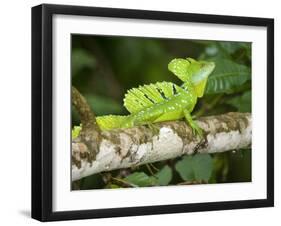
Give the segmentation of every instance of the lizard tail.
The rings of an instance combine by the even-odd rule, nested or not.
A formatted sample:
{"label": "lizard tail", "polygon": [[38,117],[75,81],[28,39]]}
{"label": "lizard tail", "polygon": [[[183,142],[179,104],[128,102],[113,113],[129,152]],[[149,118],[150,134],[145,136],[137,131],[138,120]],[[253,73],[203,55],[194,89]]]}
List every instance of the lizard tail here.
{"label": "lizard tail", "polygon": [[123,123],[128,119],[128,116],[112,115],[105,115],[107,116],[102,116],[96,117],[97,124],[98,124],[101,130],[109,130],[114,129],[121,128]]}

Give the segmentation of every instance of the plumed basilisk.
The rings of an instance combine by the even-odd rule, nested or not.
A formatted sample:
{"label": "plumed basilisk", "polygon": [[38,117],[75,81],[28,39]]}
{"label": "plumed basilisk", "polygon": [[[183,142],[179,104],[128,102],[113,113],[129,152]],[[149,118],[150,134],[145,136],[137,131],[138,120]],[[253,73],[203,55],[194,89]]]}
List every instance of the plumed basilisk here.
{"label": "plumed basilisk", "polygon": [[168,69],[178,77],[183,83],[181,87],[171,82],[158,82],[154,84],[145,85],[130,89],[125,95],[124,101],[124,105],[130,114],[125,116],[115,115],[111,115],[101,116],[96,118],[98,124],[102,130],[109,130],[121,128],[130,128],[136,126],[166,121],[177,120],[184,118],[191,127],[194,134],[202,136],[202,131],[200,128],[192,118],[191,114],[197,102],[197,98],[203,97],[209,74],[210,75],[216,66],[213,62],[201,61],[197,61],[191,58],[185,59],[173,59],[168,65]]}

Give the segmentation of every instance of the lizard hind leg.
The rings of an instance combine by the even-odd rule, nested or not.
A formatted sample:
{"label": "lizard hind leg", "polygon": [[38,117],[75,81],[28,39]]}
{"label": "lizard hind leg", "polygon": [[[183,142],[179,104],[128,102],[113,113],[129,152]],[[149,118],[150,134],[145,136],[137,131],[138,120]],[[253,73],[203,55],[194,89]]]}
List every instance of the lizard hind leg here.
{"label": "lizard hind leg", "polygon": [[198,135],[201,138],[203,138],[203,132],[201,128],[200,128],[196,122],[196,121],[193,120],[191,115],[189,111],[188,110],[184,110],[184,115],[187,122],[190,126],[192,128],[192,132],[194,135]]}
{"label": "lizard hind leg", "polygon": [[158,134],[160,133],[160,129],[159,125],[155,124],[159,118],[161,118],[162,115],[163,117],[163,112],[161,112],[156,114],[152,117],[151,117],[149,121],[147,121],[145,125],[149,127],[147,128],[150,128],[153,133],[154,134]]}
{"label": "lizard hind leg", "polygon": [[156,120],[164,114],[161,112],[157,112],[158,111],[154,112],[151,112],[153,113],[146,116],[144,118],[143,115],[136,115],[128,120],[124,122],[123,126],[127,128],[135,126],[139,126],[144,125],[148,127],[154,134],[159,134],[160,129],[159,126],[158,126],[154,124],[155,120]]}

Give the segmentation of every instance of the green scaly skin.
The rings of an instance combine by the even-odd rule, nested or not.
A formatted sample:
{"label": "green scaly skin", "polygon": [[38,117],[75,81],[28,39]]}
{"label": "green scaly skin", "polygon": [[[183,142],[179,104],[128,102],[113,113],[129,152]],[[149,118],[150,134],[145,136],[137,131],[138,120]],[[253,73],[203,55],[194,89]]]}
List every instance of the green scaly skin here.
{"label": "green scaly skin", "polygon": [[207,80],[215,66],[213,62],[197,61],[191,58],[185,59],[175,59],[170,62],[168,66],[168,69],[184,82],[181,86],[168,82],[164,82],[142,86],[129,90],[125,96],[124,105],[131,114],[126,116],[118,116],[114,115],[102,116],[96,118],[98,124],[102,130],[108,130],[122,128],[126,128],[159,122],[177,120],[184,118],[191,127],[194,133],[202,137],[202,130],[192,118],[191,114],[197,102],[198,98],[203,96]]}

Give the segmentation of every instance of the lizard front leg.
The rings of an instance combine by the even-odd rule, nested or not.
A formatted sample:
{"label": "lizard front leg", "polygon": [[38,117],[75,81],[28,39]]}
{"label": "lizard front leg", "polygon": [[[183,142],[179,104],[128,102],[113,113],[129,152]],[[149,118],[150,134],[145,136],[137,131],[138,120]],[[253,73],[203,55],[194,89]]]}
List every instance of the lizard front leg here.
{"label": "lizard front leg", "polygon": [[201,128],[200,128],[196,122],[196,121],[193,120],[191,115],[189,111],[185,109],[183,112],[184,112],[184,116],[188,124],[191,126],[193,134],[195,135],[199,135],[200,138],[203,138],[203,132]]}

